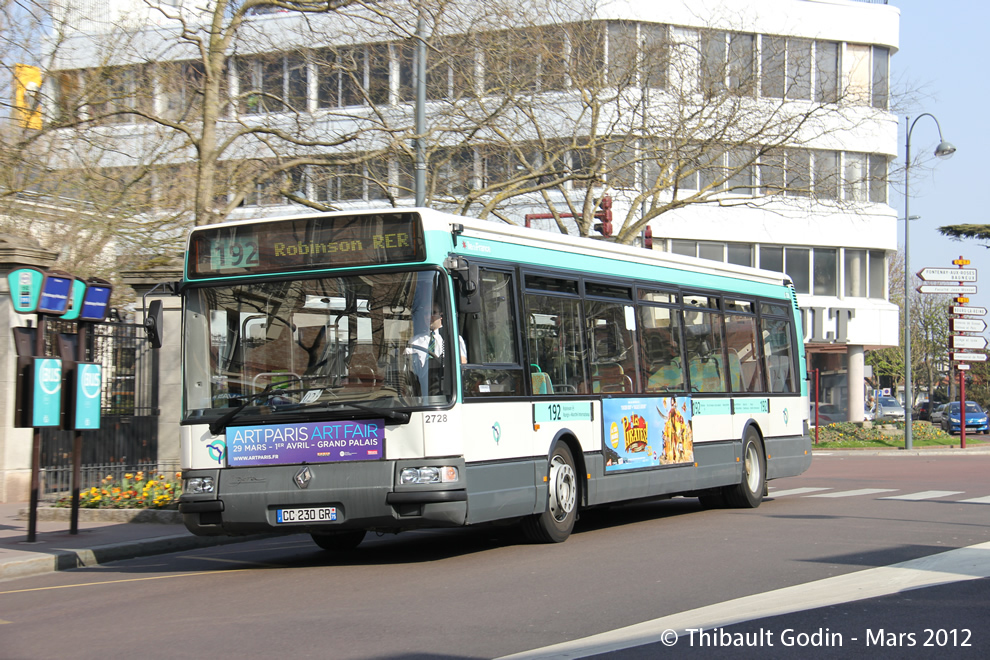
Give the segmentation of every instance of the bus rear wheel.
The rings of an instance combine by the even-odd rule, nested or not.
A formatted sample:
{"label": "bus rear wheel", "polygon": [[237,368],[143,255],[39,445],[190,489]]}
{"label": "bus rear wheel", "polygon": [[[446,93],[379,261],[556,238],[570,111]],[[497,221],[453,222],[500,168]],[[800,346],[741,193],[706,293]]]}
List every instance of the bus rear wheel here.
{"label": "bus rear wheel", "polygon": [[559,543],[565,541],[572,532],[577,517],[578,489],[578,480],[573,456],[568,446],[560,442],[554,449],[549,462],[548,487],[548,509],[542,513],[524,519],[522,526],[524,534],[529,541],[542,543]]}
{"label": "bus rear wheel", "polygon": [[766,482],[766,462],[759,434],[754,428],[749,427],[744,434],[742,451],[743,473],[741,482],[735,486],[727,487],[724,491],[725,500],[730,507],[739,508],[757,508],[762,501]]}
{"label": "bus rear wheel", "polygon": [[341,530],[343,531],[323,532],[312,532],[311,536],[314,542],[322,549],[329,552],[342,553],[354,550],[363,540],[366,534],[366,530]]}

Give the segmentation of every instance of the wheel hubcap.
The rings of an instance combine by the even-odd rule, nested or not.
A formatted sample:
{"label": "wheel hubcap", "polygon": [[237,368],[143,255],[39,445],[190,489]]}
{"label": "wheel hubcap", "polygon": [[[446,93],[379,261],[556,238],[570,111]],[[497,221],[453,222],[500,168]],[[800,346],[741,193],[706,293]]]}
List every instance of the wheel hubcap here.
{"label": "wheel hubcap", "polygon": [[569,465],[559,456],[555,456],[551,462],[550,477],[550,510],[555,520],[559,522],[563,521],[574,508],[576,500],[576,478],[573,468]]}
{"label": "wheel hubcap", "polygon": [[756,493],[760,486],[761,478],[761,471],[759,459],[756,448],[753,444],[747,445],[745,460],[745,465],[747,485],[751,492]]}

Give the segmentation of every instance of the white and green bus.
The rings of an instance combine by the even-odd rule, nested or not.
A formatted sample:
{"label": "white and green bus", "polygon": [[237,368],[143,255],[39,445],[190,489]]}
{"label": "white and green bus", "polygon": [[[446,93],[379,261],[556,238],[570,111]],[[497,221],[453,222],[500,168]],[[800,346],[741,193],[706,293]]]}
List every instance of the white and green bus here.
{"label": "white and green bus", "polygon": [[675,496],[698,497],[705,506],[757,507],[766,493],[766,480],[801,474],[811,461],[802,330],[793,288],[785,275],[449,215],[423,209],[304,215],[219,224],[191,231],[183,280],[181,460],[184,489],[179,505],[187,528],[200,536],[305,531],[326,550],[353,549],[369,530],[384,532],[518,520],[532,540],[561,543],[569,536],[580,510],[621,501]]}

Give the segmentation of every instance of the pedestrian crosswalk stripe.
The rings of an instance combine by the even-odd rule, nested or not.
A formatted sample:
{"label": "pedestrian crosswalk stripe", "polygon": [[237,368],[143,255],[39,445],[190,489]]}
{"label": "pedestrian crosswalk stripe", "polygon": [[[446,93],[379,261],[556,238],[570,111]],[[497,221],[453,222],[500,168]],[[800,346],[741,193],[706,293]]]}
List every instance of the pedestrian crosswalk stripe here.
{"label": "pedestrian crosswalk stripe", "polygon": [[990,504],[990,496],[984,496],[986,497],[981,497],[963,500],[959,500],[958,503],[963,503],[986,504]]}
{"label": "pedestrian crosswalk stripe", "polygon": [[867,488],[865,489],[843,491],[808,495],[805,497],[826,498],[836,498],[869,495],[887,492],[895,492],[899,489],[883,489]]}
{"label": "pedestrian crosswalk stripe", "polygon": [[778,497],[798,495],[827,490],[832,490],[829,488],[802,487],[804,488],[796,488],[787,490],[777,491],[772,490],[768,493],[770,497]]}
{"label": "pedestrian crosswalk stripe", "polygon": [[893,500],[900,500],[915,501],[939,498],[954,495],[962,494],[962,491],[951,491],[932,490],[915,493],[893,496],[887,496],[878,499]]}

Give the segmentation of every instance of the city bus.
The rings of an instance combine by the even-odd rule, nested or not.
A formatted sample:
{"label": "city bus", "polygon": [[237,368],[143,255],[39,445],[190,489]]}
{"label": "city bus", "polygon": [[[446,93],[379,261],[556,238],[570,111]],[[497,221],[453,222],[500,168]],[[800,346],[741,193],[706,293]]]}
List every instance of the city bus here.
{"label": "city bus", "polygon": [[188,529],[199,536],[307,532],[320,547],[334,552],[354,549],[368,533],[518,521],[528,540],[550,543],[567,539],[581,510],[626,501],[680,496],[698,498],[705,507],[757,508],[767,492],[767,480],[805,472],[811,460],[803,337],[794,290],[787,275],[419,209],[309,214],[199,226],[191,231],[179,293],[182,297],[181,513]]}

